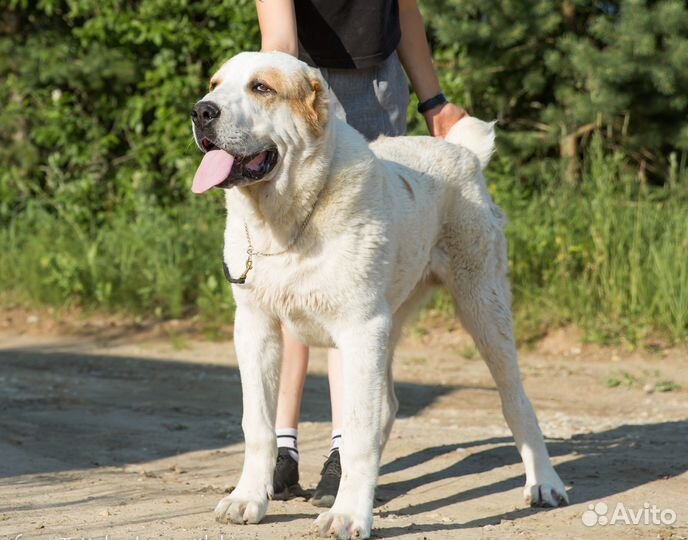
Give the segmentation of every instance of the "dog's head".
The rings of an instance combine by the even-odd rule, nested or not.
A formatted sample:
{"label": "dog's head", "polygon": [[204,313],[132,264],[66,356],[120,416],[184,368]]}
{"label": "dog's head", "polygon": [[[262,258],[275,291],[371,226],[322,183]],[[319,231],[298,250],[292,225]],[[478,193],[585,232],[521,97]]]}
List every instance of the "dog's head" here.
{"label": "dog's head", "polygon": [[327,128],[328,106],[326,86],[319,72],[293,57],[283,53],[242,53],[227,61],[211,79],[209,92],[194,107],[192,113],[193,134],[197,145],[206,154],[195,176],[192,189],[196,193],[201,193],[213,187],[230,188],[271,180],[278,176],[287,155],[297,160],[299,150],[314,145]]}

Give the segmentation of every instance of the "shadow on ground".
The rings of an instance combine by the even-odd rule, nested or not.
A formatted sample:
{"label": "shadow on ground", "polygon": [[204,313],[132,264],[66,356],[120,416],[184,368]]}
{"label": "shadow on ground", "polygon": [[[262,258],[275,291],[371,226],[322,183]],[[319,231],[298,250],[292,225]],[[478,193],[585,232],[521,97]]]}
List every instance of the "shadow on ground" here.
{"label": "shadow on ground", "polygon": [[[674,477],[688,471],[688,420],[639,425],[625,425],[606,431],[574,436],[570,439],[551,439],[546,442],[551,456],[575,456],[556,467],[564,482],[571,485],[570,495],[571,503],[582,503],[616,495],[650,482]],[[483,450],[478,450],[444,468],[397,482],[385,482],[382,478],[376,495],[384,502],[388,502],[420,486],[442,480],[456,478],[456,492],[448,496],[408,506],[394,514],[413,515],[435,511],[448,506],[489,495],[493,495],[523,486],[526,477],[519,475],[496,482],[462,490],[461,477],[484,472],[497,467],[520,463],[520,458],[511,438],[499,437],[459,444],[444,445],[422,450],[386,464],[380,472],[384,475],[413,467],[457,450],[490,446]],[[542,509],[523,508],[462,523],[440,523],[428,525],[414,525],[412,531],[431,532],[473,528],[499,524],[503,520],[512,520],[546,510]],[[384,537],[391,537],[409,530],[391,527],[376,530]]]}
{"label": "shadow on ground", "polygon": [[[5,436],[0,441],[0,477],[138,463],[193,451],[218,448],[241,442],[241,387],[238,369],[228,366],[153,359],[58,352],[31,348],[18,350],[0,350],[0,430]],[[403,416],[413,416],[446,393],[456,390],[453,386],[402,383],[397,386]],[[322,422],[330,422],[329,392],[326,377],[310,375],[305,388],[302,420]]]}

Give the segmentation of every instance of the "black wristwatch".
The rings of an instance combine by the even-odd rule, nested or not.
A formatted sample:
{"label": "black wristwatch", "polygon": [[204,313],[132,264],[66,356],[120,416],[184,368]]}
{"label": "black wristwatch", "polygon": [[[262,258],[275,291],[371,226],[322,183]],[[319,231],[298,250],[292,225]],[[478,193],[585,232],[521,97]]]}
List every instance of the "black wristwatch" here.
{"label": "black wristwatch", "polygon": [[447,99],[441,91],[440,93],[419,104],[417,109],[420,114],[424,113],[433,108],[443,104],[448,103]]}

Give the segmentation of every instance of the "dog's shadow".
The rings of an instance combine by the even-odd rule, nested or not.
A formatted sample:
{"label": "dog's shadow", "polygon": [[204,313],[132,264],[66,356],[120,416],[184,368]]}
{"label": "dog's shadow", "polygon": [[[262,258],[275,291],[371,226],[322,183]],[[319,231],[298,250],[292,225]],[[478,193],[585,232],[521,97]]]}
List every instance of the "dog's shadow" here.
{"label": "dog's shadow", "polygon": [[[688,471],[688,420],[638,425],[625,425],[602,432],[576,435],[569,439],[547,439],[547,446],[552,456],[578,456],[560,464],[556,468],[562,479],[571,486],[570,495],[572,503],[583,503],[615,495],[657,480],[671,478]],[[449,444],[426,449],[397,459],[383,466],[377,495],[381,503],[387,503],[417,487],[441,480],[456,478],[456,492],[447,496],[406,507],[393,514],[414,516],[473,499],[500,493],[523,486],[526,478],[521,475],[467,489],[461,488],[461,477],[488,471],[493,468],[521,462],[511,437],[502,437],[475,441],[465,444]],[[404,481],[384,482],[384,475],[422,464],[461,448],[478,447],[486,445],[492,447],[471,454],[445,468],[426,473]],[[411,530],[420,533],[466,529],[498,524],[504,520],[512,520],[547,510],[534,508],[522,508],[461,523],[445,523],[414,525]],[[390,537],[409,532],[409,528],[393,527],[376,529],[376,535],[383,537]],[[391,513],[383,510],[381,516]]]}

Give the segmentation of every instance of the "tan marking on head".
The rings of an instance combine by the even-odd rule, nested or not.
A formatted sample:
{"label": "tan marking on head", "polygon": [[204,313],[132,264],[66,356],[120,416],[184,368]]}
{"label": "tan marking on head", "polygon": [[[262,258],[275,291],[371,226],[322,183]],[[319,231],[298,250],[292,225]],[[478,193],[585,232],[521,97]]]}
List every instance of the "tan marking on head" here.
{"label": "tan marking on head", "polygon": [[404,176],[399,175],[403,183],[405,188],[409,194],[411,198],[411,199],[415,201],[415,194],[409,181],[403,177]]}
{"label": "tan marking on head", "polygon": [[292,102],[291,106],[295,114],[300,114],[306,121],[309,127],[313,133],[318,134],[322,132],[323,126],[327,118],[327,103],[323,96],[324,91],[319,80],[314,78],[304,80],[300,85],[302,98]]}
{"label": "tan marking on head", "polygon": [[[327,102],[323,97],[323,89],[319,80],[310,74],[296,73],[290,78],[276,68],[258,71],[248,84],[247,91],[262,103],[266,108],[271,109],[277,106],[280,102],[286,101],[293,114],[303,119],[314,134],[319,134],[327,117]],[[262,83],[272,89],[275,93],[263,94],[257,94],[252,88],[257,82]]]}

